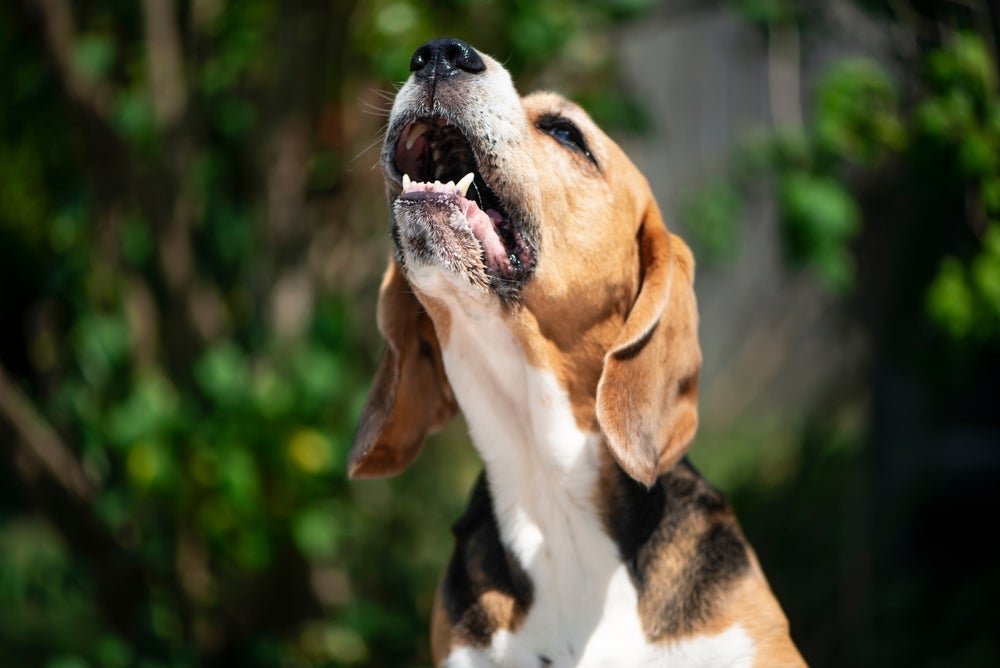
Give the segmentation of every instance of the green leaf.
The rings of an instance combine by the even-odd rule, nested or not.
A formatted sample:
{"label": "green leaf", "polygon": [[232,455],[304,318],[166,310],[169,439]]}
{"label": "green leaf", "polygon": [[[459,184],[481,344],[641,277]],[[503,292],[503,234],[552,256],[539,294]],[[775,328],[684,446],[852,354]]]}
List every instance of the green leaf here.
{"label": "green leaf", "polygon": [[261,571],[270,565],[272,558],[272,547],[266,530],[259,528],[250,528],[242,526],[236,536],[234,546],[234,555],[238,564],[243,568],[249,571]]}
{"label": "green leaf", "polygon": [[995,175],[991,175],[983,181],[980,192],[983,204],[987,211],[993,214],[1000,214],[1000,176]]}
{"label": "green leaf", "polygon": [[996,73],[994,61],[989,49],[978,34],[966,32],[958,33],[949,46],[949,51],[954,55],[955,73],[959,83],[965,86],[980,97],[996,91]]}
{"label": "green leaf", "polygon": [[790,21],[795,18],[794,4],[788,0],[728,0],[728,4],[745,17],[748,21],[767,26]]}
{"label": "green leaf", "polygon": [[829,247],[826,251],[818,254],[813,263],[820,280],[827,289],[838,294],[846,294],[854,284],[855,270],[853,258],[844,247]]}
{"label": "green leaf", "polygon": [[320,507],[312,507],[305,509],[293,518],[291,526],[292,536],[298,549],[308,558],[314,560],[329,558],[335,555],[339,542],[340,532],[329,509]]}
{"label": "green leaf", "polygon": [[114,64],[115,56],[115,44],[105,36],[99,35],[84,35],[75,42],[71,58],[73,67],[92,80],[100,80],[105,78]]}
{"label": "green leaf", "polygon": [[941,98],[933,97],[921,103],[917,108],[915,114],[916,124],[922,133],[935,140],[942,141],[951,135],[953,131],[952,120]]}
{"label": "green leaf", "polygon": [[75,327],[73,339],[77,362],[87,381],[94,387],[101,387],[108,382],[115,367],[125,360],[128,354],[130,345],[130,335],[125,320],[118,315],[91,313],[82,317]]}
{"label": "green leaf", "polygon": [[129,448],[126,459],[126,469],[130,481],[141,489],[167,489],[170,483],[175,477],[174,463],[168,450],[162,443],[155,441],[140,441],[135,443]]}
{"label": "green leaf", "polygon": [[897,108],[897,90],[890,77],[878,63],[865,59],[845,59],[837,64],[823,76],[818,87],[815,125],[819,147],[841,158],[870,164],[883,156],[885,150],[898,148],[902,145],[905,135]]}
{"label": "green leaf", "polygon": [[65,655],[52,659],[45,664],[45,668],[89,668],[90,664],[81,657]]}
{"label": "green leaf", "polygon": [[127,644],[113,636],[106,636],[100,640],[97,644],[96,654],[100,668],[126,668],[133,662],[133,653]]}
{"label": "green leaf", "polygon": [[654,9],[658,5],[657,0],[601,0],[593,4],[603,13],[614,21],[621,21],[634,19],[647,13]]}
{"label": "green leaf", "polygon": [[860,226],[860,211],[852,196],[843,185],[829,177],[798,173],[785,175],[781,182],[779,197],[782,215],[786,225],[791,231],[797,252],[807,258],[819,249],[834,245],[844,245]]}
{"label": "green leaf", "polygon": [[247,362],[241,350],[233,342],[225,342],[215,346],[204,353],[196,362],[194,368],[194,377],[200,389],[210,398],[223,406],[235,406],[246,397],[249,387],[249,374]]}
{"label": "green leaf", "polygon": [[1000,243],[1000,225],[995,225],[986,233],[995,238],[986,241],[983,251],[973,259],[970,268],[972,280],[986,308],[994,319],[1000,318],[1000,253],[991,251],[991,246]]}
{"label": "green leaf", "polygon": [[80,206],[65,208],[52,218],[49,224],[49,241],[52,248],[56,253],[63,253],[71,251],[78,246],[84,246],[86,239],[86,222],[85,213]]}
{"label": "green leaf", "polygon": [[153,148],[155,140],[155,121],[151,103],[144,89],[137,87],[126,90],[119,94],[114,103],[112,118],[116,129],[137,149],[143,152],[148,152]]}
{"label": "green leaf", "polygon": [[287,455],[293,464],[302,471],[309,474],[322,474],[341,468],[342,458],[338,457],[333,445],[328,437],[315,429],[307,428],[300,428],[291,435],[286,444]]}
{"label": "green leaf", "polygon": [[959,339],[965,338],[971,332],[975,318],[975,306],[973,296],[965,276],[964,268],[956,258],[945,258],[936,277],[930,286],[927,297],[927,309],[930,316],[954,338]]}
{"label": "green leaf", "polygon": [[257,111],[251,103],[242,97],[231,96],[223,99],[219,104],[213,117],[215,127],[225,136],[235,140],[242,138],[252,129],[257,119]]}
{"label": "green leaf", "polygon": [[693,242],[697,245],[698,257],[710,261],[723,261],[731,258],[736,254],[739,226],[743,202],[739,194],[731,184],[725,181],[719,180],[706,185],[682,201],[682,219],[686,226],[693,234]]}
{"label": "green leaf", "polygon": [[246,450],[239,447],[231,447],[221,453],[219,470],[220,478],[220,490],[231,504],[238,510],[245,512],[257,512],[260,498],[260,477],[257,465],[254,459]]}
{"label": "green leaf", "polygon": [[293,359],[293,364],[303,399],[313,405],[327,404],[337,398],[347,379],[341,359],[316,346],[309,346],[299,350]]}
{"label": "green leaf", "polygon": [[405,2],[394,2],[383,7],[375,16],[375,29],[385,36],[397,39],[413,31],[420,19],[419,13],[415,5]]}
{"label": "green leaf", "polygon": [[132,267],[141,268],[146,264],[151,256],[153,248],[153,241],[148,222],[140,217],[130,217],[122,225],[120,241],[122,256]]}
{"label": "green leaf", "polygon": [[167,379],[158,375],[149,375],[140,380],[126,399],[112,408],[108,424],[108,434],[114,443],[124,446],[140,440],[151,439],[164,434],[174,422],[179,403],[175,388]]}
{"label": "green leaf", "polygon": [[983,132],[973,130],[964,134],[959,145],[959,161],[966,174],[971,177],[983,177],[996,174],[997,166],[996,152],[997,148]]}
{"label": "green leaf", "polygon": [[252,386],[252,398],[257,411],[268,418],[275,418],[292,410],[295,406],[295,393],[287,378],[269,366],[262,365],[255,370]]}

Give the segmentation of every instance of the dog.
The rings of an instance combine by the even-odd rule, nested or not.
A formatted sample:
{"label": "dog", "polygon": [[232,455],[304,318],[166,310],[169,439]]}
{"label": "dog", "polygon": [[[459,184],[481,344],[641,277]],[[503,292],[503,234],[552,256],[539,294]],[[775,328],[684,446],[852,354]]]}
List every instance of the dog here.
{"label": "dog", "polygon": [[459,39],[445,38],[426,42],[411,57],[411,76],[394,99],[382,155],[394,251],[380,288],[377,323],[386,345],[359,422],[348,468],[353,479],[397,475],[415,459],[427,434],[440,428],[461,408],[485,468],[454,528],[455,548],[437,592],[430,643],[435,666],[472,667],[804,666],[784,615],[724,498],[704,481],[684,457],[696,432],[699,362],[693,255],[681,239],[667,231],[646,180],[620,149],[580,108],[554,92],[520,97],[503,66]]}

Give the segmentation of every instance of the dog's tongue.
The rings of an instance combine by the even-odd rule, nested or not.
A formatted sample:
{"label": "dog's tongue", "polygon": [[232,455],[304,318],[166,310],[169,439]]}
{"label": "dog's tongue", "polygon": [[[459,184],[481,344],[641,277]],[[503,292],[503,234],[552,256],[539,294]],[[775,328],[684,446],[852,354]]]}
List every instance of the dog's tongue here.
{"label": "dog's tongue", "polygon": [[[453,197],[456,204],[464,216],[474,235],[482,244],[487,260],[491,265],[509,269],[509,260],[502,242],[496,231],[496,225],[502,221],[500,214],[492,209],[485,212],[480,209],[477,202],[464,196],[461,188],[462,182],[458,185],[451,181],[442,184],[438,181],[432,182],[411,182],[406,177],[401,197],[410,196],[420,192],[433,193]],[[466,188],[470,184],[464,183]]]}

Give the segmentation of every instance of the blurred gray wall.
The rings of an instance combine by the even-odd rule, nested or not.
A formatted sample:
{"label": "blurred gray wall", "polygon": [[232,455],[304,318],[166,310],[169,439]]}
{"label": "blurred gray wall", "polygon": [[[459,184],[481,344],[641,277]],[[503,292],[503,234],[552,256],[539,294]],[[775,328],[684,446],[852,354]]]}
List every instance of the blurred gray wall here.
{"label": "blurred gray wall", "polygon": [[[832,57],[860,52],[879,57],[884,45],[878,29],[848,2],[829,2],[823,17],[833,35],[821,48],[799,43],[797,34],[789,43],[779,43],[719,3],[665,2],[656,16],[624,30],[619,47],[626,80],[654,117],[655,131],[651,137],[625,138],[621,143],[650,181],[670,228],[690,238],[681,213],[683,199],[716,175],[723,173],[741,138],[749,132],[800,121],[814,81]],[[842,315],[840,303],[805,273],[790,273],[782,263],[778,223],[766,186],[744,208],[737,255],[731,264],[699,264],[696,283],[701,315],[703,433],[722,432],[750,416],[757,422],[783,424],[789,429],[859,366],[865,351],[864,343]]]}

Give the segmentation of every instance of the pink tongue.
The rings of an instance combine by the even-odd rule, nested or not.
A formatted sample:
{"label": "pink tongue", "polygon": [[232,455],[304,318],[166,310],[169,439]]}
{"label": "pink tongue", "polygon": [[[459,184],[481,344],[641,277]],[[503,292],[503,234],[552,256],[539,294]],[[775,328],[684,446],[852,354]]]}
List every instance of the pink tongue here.
{"label": "pink tongue", "polygon": [[496,232],[494,219],[480,209],[474,200],[460,198],[460,205],[475,235],[483,245],[488,262],[496,266],[506,267],[509,263],[504,247]]}

